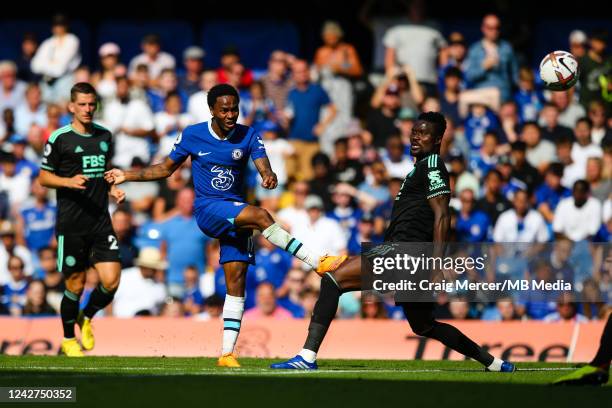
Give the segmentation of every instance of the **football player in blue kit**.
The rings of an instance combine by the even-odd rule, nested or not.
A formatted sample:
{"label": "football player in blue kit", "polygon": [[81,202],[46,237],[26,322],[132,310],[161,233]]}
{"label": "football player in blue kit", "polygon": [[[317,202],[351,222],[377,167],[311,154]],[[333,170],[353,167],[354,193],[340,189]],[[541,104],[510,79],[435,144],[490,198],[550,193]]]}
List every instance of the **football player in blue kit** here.
{"label": "football player in blue kit", "polygon": [[212,115],[212,120],[186,127],[177,139],[171,152],[163,162],[138,170],[129,171],[113,169],[106,172],[106,181],[116,185],[128,181],[152,181],[168,177],[190,156],[196,196],[194,205],[196,221],[206,235],[220,239],[220,262],[223,266],[227,288],[223,311],[224,327],[222,347],[222,354],[218,361],[218,366],[231,367],[240,367],[233,350],[240,330],[244,306],[246,272],[248,265],[254,263],[254,250],[251,238],[253,229],[261,231],[264,237],[306,263],[320,273],[334,270],[345,258],[339,257],[318,256],[278,225],[266,210],[246,203],[243,193],[243,182],[250,157],[262,178],[262,187],[273,190],[277,185],[277,178],[270,165],[263,142],[259,134],[250,127],[237,124],[239,100],[238,92],[231,85],[221,84],[212,88],[206,98]]}

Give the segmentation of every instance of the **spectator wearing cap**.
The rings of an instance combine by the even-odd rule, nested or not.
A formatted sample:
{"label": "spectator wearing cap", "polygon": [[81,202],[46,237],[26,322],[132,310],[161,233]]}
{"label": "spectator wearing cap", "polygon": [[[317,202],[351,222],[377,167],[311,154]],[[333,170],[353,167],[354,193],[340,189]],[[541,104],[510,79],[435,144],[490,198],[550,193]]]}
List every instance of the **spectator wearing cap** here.
{"label": "spectator wearing cap", "polygon": [[27,136],[32,125],[43,127],[47,125],[46,105],[42,102],[41,91],[39,85],[35,83],[31,83],[26,87],[25,96],[25,101],[15,108],[15,129],[18,134],[23,136]]}
{"label": "spectator wearing cap", "polygon": [[484,179],[484,196],[478,200],[476,204],[476,208],[486,213],[491,221],[494,226],[499,216],[499,215],[510,208],[511,204],[502,193],[502,188],[503,178],[501,173],[496,169],[491,169],[486,175]]}
{"label": "spectator wearing cap", "polygon": [[443,91],[441,94],[440,103],[441,111],[444,115],[449,117],[455,123],[461,123],[461,119],[459,111],[459,99],[461,91],[461,84],[463,75],[460,69],[454,66],[446,69],[444,73],[443,80],[444,86]]}
{"label": "spectator wearing cap", "polygon": [[474,191],[470,189],[464,189],[459,195],[460,207],[455,226],[457,242],[487,242],[490,233],[491,222],[488,216],[482,211],[476,209],[476,204]]}
{"label": "spectator wearing cap", "polygon": [[542,91],[535,88],[535,77],[532,69],[528,67],[520,67],[519,74],[518,88],[514,95],[514,100],[518,108],[518,112],[522,123],[537,120],[539,112],[542,108],[545,101]]}
{"label": "spectator wearing cap", "polygon": [[523,141],[516,141],[511,146],[512,169],[510,175],[510,179],[516,179],[523,183],[530,193],[534,191],[536,186],[539,185],[541,177],[537,169],[531,165],[527,159],[527,144]]}
{"label": "spectator wearing cap", "polygon": [[[280,126],[274,122],[266,120],[261,123],[259,129],[271,167],[275,170],[278,181],[278,187],[273,190],[267,190],[260,186],[261,176],[257,176],[259,181],[256,188],[256,195],[259,200],[266,201],[270,199],[277,200],[281,192],[285,190],[288,179],[286,164],[288,160],[294,157],[297,153],[293,145],[283,138],[279,138]],[[266,203],[266,205],[262,204],[266,209],[272,203]]]}
{"label": "spectator wearing cap", "polygon": [[190,115],[193,122],[198,123],[207,121],[211,119],[211,115],[207,100],[208,91],[213,87],[218,84],[218,73],[214,70],[204,70],[200,76],[199,89],[198,91],[189,97],[187,108],[187,113]]}
{"label": "spectator wearing cap", "polygon": [[113,315],[117,317],[133,317],[146,312],[151,315],[155,315],[163,303],[167,293],[164,284],[155,280],[155,275],[166,269],[168,265],[162,258],[160,251],[156,248],[152,247],[146,247],[141,249],[140,253],[135,262],[136,266],[122,271],[122,276],[120,284],[115,296],[113,304]]}
{"label": "spectator wearing cap", "polygon": [[17,79],[17,67],[13,61],[5,60],[0,62],[0,112],[3,112],[7,109],[15,109],[25,101],[26,84],[22,81]]}
{"label": "spectator wearing cap", "polygon": [[414,69],[416,78],[421,85],[425,87],[427,95],[435,95],[437,86],[437,72],[436,68],[439,51],[446,46],[446,41],[439,31],[425,23],[425,16],[422,2],[412,2],[409,6],[407,23],[392,27],[384,35],[383,42],[385,49],[385,70],[387,71],[395,66],[411,65]]}
{"label": "spectator wearing cap", "polygon": [[569,128],[574,128],[576,121],[586,115],[586,110],[582,105],[574,100],[573,95],[570,91],[556,91],[550,93],[550,102],[556,106],[559,113],[558,122],[559,124]]}
{"label": "spectator wearing cap", "polygon": [[25,202],[20,208],[17,217],[17,228],[20,237],[30,251],[37,251],[41,249],[52,245],[54,241],[54,230],[56,221],[57,211],[55,204],[51,203],[48,198],[48,189],[42,186],[36,178],[32,184],[32,198]]}
{"label": "spectator wearing cap", "polygon": [[8,267],[9,258],[14,256],[18,257],[24,266],[24,272],[26,276],[31,276],[33,272],[32,256],[29,250],[24,246],[19,244],[16,239],[16,232],[13,223],[7,220],[0,222],[0,285],[5,284],[10,281],[11,277]]}
{"label": "spectator wearing cap", "polygon": [[141,43],[141,48],[143,52],[132,59],[129,64],[129,73],[130,77],[134,75],[138,66],[141,65],[146,65],[150,79],[149,87],[155,87],[162,72],[167,69],[174,70],[176,64],[173,56],[168,53],[161,50],[161,41],[158,35],[154,34],[148,34],[143,39]]}
{"label": "spectator wearing cap", "polygon": [[244,319],[253,319],[270,318],[280,320],[293,318],[291,312],[279,305],[276,298],[274,286],[268,282],[262,282],[257,288],[255,298],[255,307],[251,308],[244,313]]}
{"label": "spectator wearing cap", "polygon": [[320,70],[328,70],[335,75],[345,76],[349,78],[359,78],[363,73],[363,69],[360,62],[358,54],[354,46],[343,41],[344,32],[339,24],[334,21],[326,21],[323,26],[321,34],[323,45],[317,49],[314,59],[315,66]]}
{"label": "spectator wearing cap", "polygon": [[554,143],[561,138],[573,138],[573,133],[571,128],[559,124],[559,110],[557,106],[549,102],[544,104],[542,110],[540,111],[538,124],[541,126],[541,133],[542,139],[550,141]]}
{"label": "spectator wearing cap", "polygon": [[31,171],[24,171],[17,173],[16,166],[16,159],[13,154],[0,151],[0,167],[2,171],[0,174],[0,192],[3,192],[7,195],[10,206],[15,209],[26,200],[30,192],[31,176]]}
{"label": "spectator wearing cap", "polygon": [[524,123],[522,127],[520,138],[526,145],[526,156],[528,163],[542,173],[547,169],[550,163],[556,160],[555,145],[551,142],[541,138],[541,132],[537,122],[530,121]]}
{"label": "spectator wearing cap", "polygon": [[501,94],[501,102],[512,99],[512,88],[518,81],[518,72],[517,59],[510,43],[500,38],[501,24],[500,20],[495,14],[488,14],[483,18],[481,29],[483,36],[482,40],[478,41],[469,48],[466,64],[466,79],[472,88],[488,88],[492,87],[500,89]]}
{"label": "spectator wearing cap", "polygon": [[589,239],[597,234],[600,228],[602,221],[602,204],[595,198],[590,196],[590,186],[586,180],[579,180],[574,183],[572,190],[572,196],[561,200],[554,212],[553,229],[555,234],[564,236],[575,242]]}
{"label": "spectator wearing cap", "polygon": [[590,35],[589,42],[589,49],[585,56],[579,59],[578,62],[580,69],[579,77],[580,85],[580,102],[586,110],[592,101],[601,99],[601,90],[599,82],[599,77],[604,71],[607,64],[612,64],[612,58],[606,53],[606,49],[608,40],[608,32],[604,30],[596,30]]}
{"label": "spectator wearing cap", "polygon": [[28,152],[30,156],[34,156],[38,161],[38,156],[29,148],[27,138],[18,134],[13,134],[8,141],[12,146],[12,153],[15,158],[15,171],[18,175],[24,173],[29,176],[32,181],[38,176],[40,169],[38,164],[28,158]]}
{"label": "spectator wearing cap", "polygon": [[364,136],[366,143],[380,149],[385,147],[387,137],[393,134],[397,134],[398,130],[396,124],[397,114],[401,106],[399,95],[399,89],[397,84],[393,84],[384,90],[379,106],[369,111],[367,115],[366,120]]}
{"label": "spectator wearing cap", "polygon": [[319,85],[311,82],[308,63],[302,60],[297,60],[292,66],[294,88],[289,91],[288,98],[288,108],[284,111],[285,121],[288,126],[288,138],[296,150],[300,152],[297,158],[297,167],[295,171],[295,177],[309,181],[313,176],[311,161],[313,157],[320,149],[319,138],[335,118],[337,111],[326,91]]}
{"label": "spectator wearing cap", "polygon": [[194,193],[191,188],[184,188],[178,194],[176,200],[176,215],[159,225],[159,230],[161,234],[161,250],[169,264],[167,278],[167,282],[170,294],[181,298],[184,290],[183,272],[187,266],[193,266],[197,268],[199,274],[205,273],[206,257],[205,247],[210,238],[201,232],[193,215],[193,207]]}
{"label": "spectator wearing cap", "polygon": [[289,63],[293,58],[291,55],[280,50],[275,50],[270,55],[268,62],[268,68],[266,73],[261,79],[266,93],[266,97],[270,98],[273,102],[276,110],[280,112],[286,108],[288,92],[293,88],[293,82],[288,70]]}
{"label": "spectator wearing cap", "polygon": [[547,242],[550,238],[548,229],[545,221],[540,213],[530,208],[529,201],[529,194],[524,190],[518,190],[514,195],[512,208],[502,213],[496,221],[493,232],[493,242],[532,243],[540,243]]}
{"label": "spectator wearing cap", "polygon": [[554,213],[560,201],[565,198],[571,196],[571,191],[560,183],[563,176],[563,165],[560,163],[551,163],[545,173],[544,182],[535,190],[535,206],[545,219],[547,223],[552,225],[554,218]]}
{"label": "spectator wearing cap", "polygon": [[22,38],[21,45],[21,54],[16,62],[18,70],[17,76],[21,80],[27,83],[32,82],[37,82],[41,79],[40,75],[34,74],[31,69],[31,62],[38,48],[39,44],[38,40],[35,34],[31,32],[25,32]]}
{"label": "spectator wearing cap", "polygon": [[121,51],[119,46],[115,43],[111,42],[106,42],[99,47],[98,54],[100,61],[100,70],[93,73],[91,80],[101,98],[106,101],[112,100],[116,94],[116,77],[126,76],[127,70],[125,66],[120,61],[120,55]]}
{"label": "spectator wearing cap", "polygon": [[588,39],[587,35],[581,30],[573,30],[569,36],[569,47],[570,53],[578,59],[580,59],[585,56],[587,47]]}
{"label": "spectator wearing cap", "polygon": [[201,76],[202,74],[204,65],[203,60],[205,53],[203,49],[197,46],[189,46],[183,53],[183,59],[184,71],[178,75],[178,87],[190,97],[201,90],[200,85]]}
{"label": "spectator wearing cap", "polygon": [[448,85],[445,82],[446,75],[449,69],[458,69],[460,80],[463,80],[463,69],[464,63],[467,53],[467,46],[463,34],[455,31],[450,34],[448,38],[448,46],[441,51],[439,59],[438,84],[439,94],[444,94]]}
{"label": "spectator wearing cap", "polygon": [[52,36],[41,43],[34,56],[31,63],[32,72],[43,76],[42,88],[43,94],[43,99],[48,103],[57,103],[66,100],[69,90],[73,83],[72,75],[81,63],[80,42],[77,36],[69,32],[69,26],[68,19],[62,15],[55,15],[52,21]]}
{"label": "spectator wearing cap", "polygon": [[[222,52],[220,60],[220,66],[217,71],[219,83],[228,83],[237,88],[248,88],[254,80],[253,73],[250,69],[246,69],[241,63],[241,58],[238,49],[234,46],[228,46]],[[236,72],[235,70],[236,66],[241,66],[242,68],[236,78]]]}
{"label": "spectator wearing cap", "polygon": [[263,83],[260,81],[253,81],[246,96],[240,100],[240,112],[242,117],[241,120],[244,125],[253,127],[256,131],[260,131],[263,123],[267,121],[277,122],[277,117],[274,105],[271,99],[267,98]]}
{"label": "spectator wearing cap", "polygon": [[571,155],[572,161],[582,170],[581,178],[584,178],[586,174],[586,164],[588,159],[592,157],[603,157],[603,151],[601,147],[593,142],[591,137],[592,123],[588,117],[583,117],[578,120],[574,128],[574,132],[575,140],[572,146]]}
{"label": "spectator wearing cap", "polygon": [[150,157],[149,143],[147,137],[151,136],[155,127],[154,115],[147,103],[140,99],[130,97],[129,79],[120,76],[117,80],[117,93],[115,98],[107,104],[104,110],[103,123],[114,135],[115,143],[113,164],[126,169],[135,157],[139,157],[148,163]]}
{"label": "spectator wearing cap", "polygon": [[337,221],[325,216],[323,201],[319,196],[311,195],[305,199],[305,208],[308,215],[307,223],[293,225],[292,234],[303,242],[307,242],[311,243],[313,251],[320,253],[327,253],[342,254],[346,252],[347,242],[348,238]]}

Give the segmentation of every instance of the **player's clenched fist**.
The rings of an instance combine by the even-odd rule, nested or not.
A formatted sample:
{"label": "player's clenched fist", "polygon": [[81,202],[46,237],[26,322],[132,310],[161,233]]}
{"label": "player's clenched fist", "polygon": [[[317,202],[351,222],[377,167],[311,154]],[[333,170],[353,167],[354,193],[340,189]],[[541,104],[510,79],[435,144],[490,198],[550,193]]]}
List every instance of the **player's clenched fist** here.
{"label": "player's clenched fist", "polygon": [[65,187],[67,188],[84,190],[87,188],[85,185],[89,178],[81,174],[79,174],[69,178],[67,178]]}
{"label": "player's clenched fist", "polygon": [[275,173],[271,172],[263,176],[263,179],[261,184],[263,188],[269,189],[273,189],[277,187],[278,183],[277,177]]}
{"label": "player's clenched fist", "polygon": [[112,184],[117,185],[122,183],[125,182],[125,174],[122,170],[114,168],[105,172],[104,177],[106,181],[110,184]]}
{"label": "player's clenched fist", "polygon": [[113,184],[110,191],[110,195],[115,199],[117,204],[121,204],[125,199],[126,195],[124,191],[118,188],[116,188]]}

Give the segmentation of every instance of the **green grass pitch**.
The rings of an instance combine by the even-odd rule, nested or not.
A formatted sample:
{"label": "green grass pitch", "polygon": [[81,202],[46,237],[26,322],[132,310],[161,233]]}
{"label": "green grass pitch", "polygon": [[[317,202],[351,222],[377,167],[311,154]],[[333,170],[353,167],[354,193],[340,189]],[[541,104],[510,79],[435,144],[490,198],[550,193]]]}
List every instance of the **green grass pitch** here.
{"label": "green grass pitch", "polygon": [[68,406],[79,406],[113,408],[128,406],[181,408],[191,406],[208,407],[221,403],[225,406],[263,407],[282,406],[289,408],[305,406],[364,407],[378,407],[384,404],[399,404],[403,407],[443,406],[466,407],[576,407],[580,408],[609,406],[612,401],[612,387],[552,387],[547,384],[575,366],[570,364],[534,363],[518,363],[517,373],[485,373],[479,364],[471,361],[389,361],[367,360],[321,360],[319,371],[277,371],[266,368],[274,360],[241,358],[241,369],[216,368],[214,358],[163,358],[89,357],[78,359],[50,356],[0,356],[0,386],[73,386],[77,388],[77,404],[64,404]]}

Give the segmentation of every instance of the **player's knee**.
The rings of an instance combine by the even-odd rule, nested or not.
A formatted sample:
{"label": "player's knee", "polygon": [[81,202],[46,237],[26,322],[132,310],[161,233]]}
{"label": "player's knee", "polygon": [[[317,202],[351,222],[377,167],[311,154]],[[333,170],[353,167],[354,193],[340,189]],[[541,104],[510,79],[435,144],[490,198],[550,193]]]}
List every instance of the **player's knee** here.
{"label": "player's knee", "polygon": [[433,327],[434,322],[432,319],[431,321],[419,319],[412,319],[408,316],[408,321],[412,330],[416,335],[428,337],[428,333],[430,333]]}
{"label": "player's knee", "polygon": [[66,281],[66,289],[72,293],[80,297],[82,294],[84,290],[84,282],[74,280],[72,281]]}

